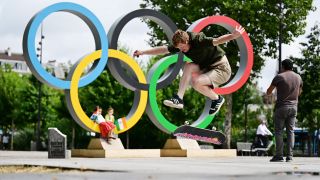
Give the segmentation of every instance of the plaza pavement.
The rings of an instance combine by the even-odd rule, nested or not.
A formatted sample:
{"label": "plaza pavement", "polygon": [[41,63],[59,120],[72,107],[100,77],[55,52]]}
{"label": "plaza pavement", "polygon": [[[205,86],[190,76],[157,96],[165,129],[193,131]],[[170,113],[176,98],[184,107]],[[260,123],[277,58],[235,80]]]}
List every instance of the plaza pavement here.
{"label": "plaza pavement", "polygon": [[261,180],[266,179],[279,179],[283,180],[292,179],[320,179],[320,158],[295,157],[293,162],[281,162],[273,163],[269,162],[270,157],[242,156],[234,158],[176,158],[172,157],[160,158],[81,158],[59,159],[47,159],[47,152],[23,151],[0,151],[0,171],[2,166],[11,165],[30,165],[41,166],[58,167],[66,169],[74,169],[77,171],[61,171],[49,173],[38,172],[8,173],[0,173],[0,180],[11,179],[63,179],[131,179],[188,179],[239,179],[252,180],[257,179]]}

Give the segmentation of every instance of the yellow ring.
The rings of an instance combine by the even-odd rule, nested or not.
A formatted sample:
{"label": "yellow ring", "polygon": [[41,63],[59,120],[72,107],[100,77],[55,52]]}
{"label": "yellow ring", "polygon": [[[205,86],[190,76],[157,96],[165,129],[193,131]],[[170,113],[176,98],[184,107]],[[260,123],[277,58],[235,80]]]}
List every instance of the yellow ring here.
{"label": "yellow ring", "polygon": [[[101,57],[101,50],[98,50],[83,58],[76,68],[71,79],[70,90],[70,95],[71,103],[76,115],[82,122],[86,126],[91,130],[95,132],[100,132],[99,126],[95,123],[86,115],[81,106],[79,101],[78,92],[78,86],[80,78],[83,72],[87,65],[93,62]],[[139,82],[142,83],[146,83],[146,79],[143,72],[139,66],[136,61],[126,54],[122,52],[117,50],[109,49],[108,52],[109,57],[118,59],[128,64],[133,70],[136,74]],[[146,108],[148,95],[148,92],[141,90],[140,93],[140,98],[138,106],[131,118],[127,120],[127,128],[123,129],[119,131],[116,128],[114,132],[118,134],[124,132],[132,127],[136,124],[143,114]]]}

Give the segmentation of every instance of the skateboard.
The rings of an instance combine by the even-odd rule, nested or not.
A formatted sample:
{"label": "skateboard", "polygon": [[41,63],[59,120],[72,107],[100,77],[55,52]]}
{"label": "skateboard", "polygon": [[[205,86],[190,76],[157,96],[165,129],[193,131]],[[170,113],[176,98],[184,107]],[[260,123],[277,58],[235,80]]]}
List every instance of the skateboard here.
{"label": "skateboard", "polygon": [[182,125],[175,130],[173,134],[175,136],[182,137],[199,141],[211,143],[220,145],[220,144],[224,143],[225,139],[225,136],[222,132],[213,130],[205,129],[198,128],[187,125]]}

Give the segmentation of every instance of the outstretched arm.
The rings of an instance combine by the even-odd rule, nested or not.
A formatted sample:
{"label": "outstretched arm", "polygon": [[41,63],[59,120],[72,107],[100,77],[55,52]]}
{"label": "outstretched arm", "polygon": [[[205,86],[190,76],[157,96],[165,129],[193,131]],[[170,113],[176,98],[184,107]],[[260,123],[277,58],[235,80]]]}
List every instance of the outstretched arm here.
{"label": "outstretched arm", "polygon": [[151,48],[153,49],[143,50],[138,50],[134,51],[134,52],[133,56],[136,57],[134,56],[139,57],[141,55],[157,55],[168,54],[169,52],[167,46],[158,46],[160,47]]}
{"label": "outstretched arm", "polygon": [[266,128],[267,134],[271,136],[273,136],[273,134],[271,132],[268,128]]}
{"label": "outstretched arm", "polygon": [[227,34],[213,39],[213,45],[216,46],[220,44],[222,44],[237,38],[241,36],[241,34],[246,30],[241,26],[236,26],[236,27],[232,34]]}

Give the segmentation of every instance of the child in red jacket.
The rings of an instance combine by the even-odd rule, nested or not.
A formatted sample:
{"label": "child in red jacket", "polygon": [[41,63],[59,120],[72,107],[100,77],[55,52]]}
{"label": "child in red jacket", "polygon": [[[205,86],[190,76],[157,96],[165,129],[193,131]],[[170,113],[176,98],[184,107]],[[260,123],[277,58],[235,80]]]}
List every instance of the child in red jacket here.
{"label": "child in red jacket", "polygon": [[99,124],[100,131],[101,135],[101,138],[106,139],[108,141],[109,138],[113,138],[114,137],[109,137],[109,133],[113,131],[112,130],[116,127],[113,124],[109,123],[107,123],[101,114],[103,109],[98,106],[96,106],[96,108],[94,112],[90,118],[91,119],[95,121],[95,122]]}

